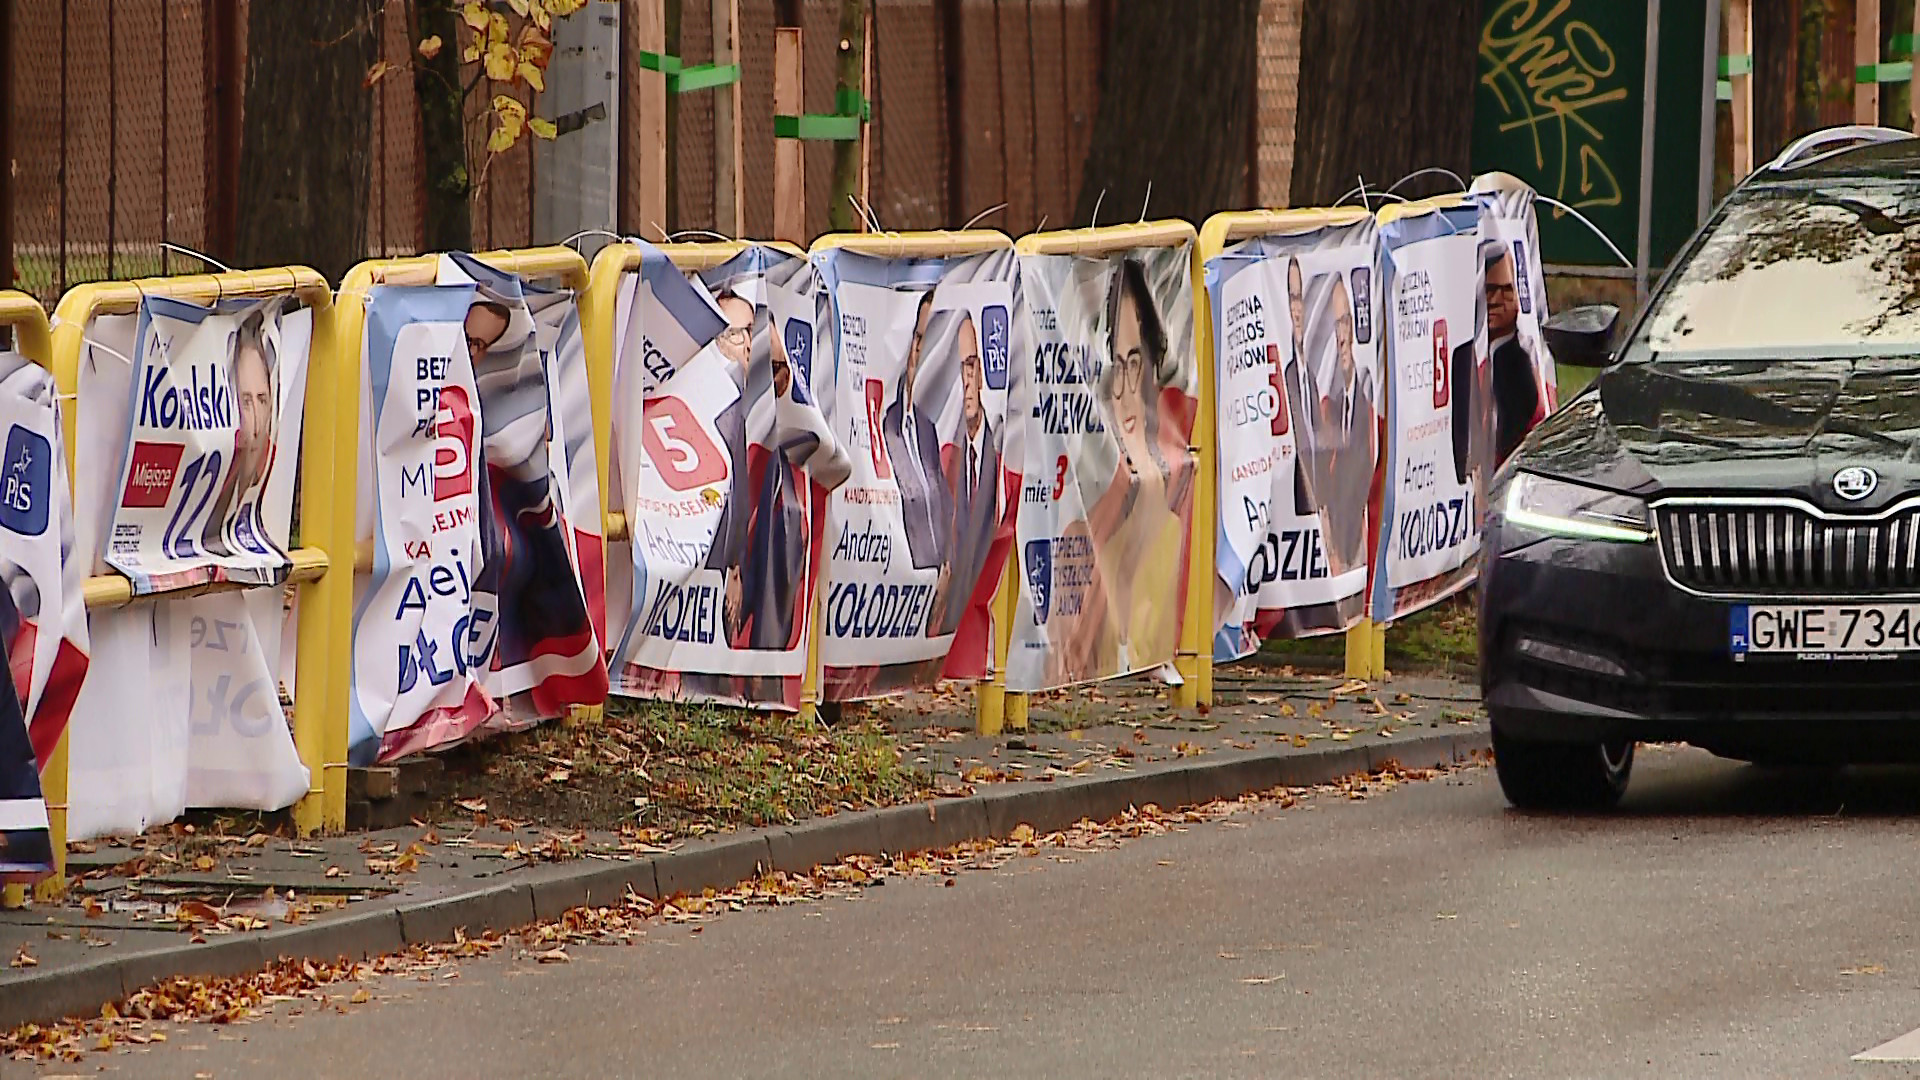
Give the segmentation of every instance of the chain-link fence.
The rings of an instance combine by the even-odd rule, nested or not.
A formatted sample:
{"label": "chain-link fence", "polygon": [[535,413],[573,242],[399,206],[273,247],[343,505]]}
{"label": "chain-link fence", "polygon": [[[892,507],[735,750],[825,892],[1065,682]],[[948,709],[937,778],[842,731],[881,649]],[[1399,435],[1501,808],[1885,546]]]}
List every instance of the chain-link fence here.
{"label": "chain-link fence", "polygon": [[[15,283],[50,302],[75,282],[198,268],[191,259],[160,248],[161,240],[201,250],[224,249],[239,201],[228,185],[239,148],[248,0],[0,0],[12,10],[6,71],[12,148],[11,214]],[[870,0],[873,30],[870,196],[874,215],[887,230],[953,228],[974,221],[1012,233],[1072,225],[1103,76],[1105,41],[1118,0]],[[380,54],[396,72],[373,83],[367,241],[370,256],[417,252],[424,243],[425,171],[417,100],[409,70],[414,36],[410,0],[385,0],[379,11]],[[1250,154],[1260,201],[1284,206],[1291,169],[1302,0],[1263,0],[1259,25],[1258,112]],[[753,237],[773,232],[773,59],[777,0],[738,0],[745,229]],[[715,228],[714,92],[676,96],[669,222],[610,221],[630,234]],[[537,235],[533,209],[541,184],[528,140],[473,169],[472,232],[475,249],[557,242],[564,237]],[[802,15],[805,111],[834,111],[839,0],[805,0],[786,6]],[[637,162],[651,149],[637,145],[639,0],[623,0],[621,121],[625,188],[637,188]],[[834,146],[812,141],[805,152],[809,234],[827,231]],[[711,3],[681,0],[677,50],[688,65],[713,58]],[[488,93],[469,99],[470,130],[484,133]]]}

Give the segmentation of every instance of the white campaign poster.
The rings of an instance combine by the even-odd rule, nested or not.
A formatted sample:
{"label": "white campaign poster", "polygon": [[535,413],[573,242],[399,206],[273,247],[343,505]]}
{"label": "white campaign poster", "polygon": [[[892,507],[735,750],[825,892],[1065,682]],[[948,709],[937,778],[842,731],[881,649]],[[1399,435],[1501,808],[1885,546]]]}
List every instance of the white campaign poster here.
{"label": "white campaign poster", "polygon": [[[281,649],[287,630],[284,590],[271,587],[91,613],[92,661],[75,703],[70,728],[70,836],[75,839],[141,830],[197,805],[279,810],[307,790],[308,774],[298,759],[279,689],[293,681]],[[135,316],[105,316],[89,325],[80,373],[77,469],[117,469],[125,456],[133,417]],[[253,418],[273,431],[272,468],[248,501],[263,539],[280,551],[287,547],[312,324],[311,311],[301,308],[280,316],[273,362],[275,394],[269,415]],[[123,488],[82,485],[92,496],[75,507],[76,551],[100,551]],[[82,557],[83,573],[110,573],[105,563]]]}
{"label": "white campaign poster", "polygon": [[605,546],[590,386],[576,300],[571,292],[528,289],[526,300],[535,321],[536,343],[546,371],[546,382],[550,389],[552,430],[549,435],[549,459],[559,464],[553,470],[563,515],[571,526],[568,539],[579,574],[597,641],[606,644]]}
{"label": "white campaign poster", "polygon": [[498,633],[489,615],[474,608],[475,581],[481,569],[479,397],[465,324],[477,290],[470,286],[377,286],[369,297],[363,358],[373,423],[361,446],[362,471],[372,473],[374,567],[370,578],[357,583],[353,636],[352,759],[369,763],[462,738],[486,719],[494,704],[480,684]]}
{"label": "white campaign poster", "polygon": [[142,595],[214,581],[266,584],[283,580],[289,566],[285,552],[271,542],[260,521],[260,501],[277,455],[274,426],[279,378],[281,297],[210,308],[151,296],[141,303],[132,375],[131,425],[118,484],[119,499],[107,540],[106,562],[132,579],[136,593]]}
{"label": "white campaign poster", "polygon": [[1223,614],[1216,656],[1246,655],[1266,636],[1294,637],[1343,630],[1361,615],[1367,577],[1369,496],[1377,462],[1382,404],[1372,222],[1255,239],[1226,252],[1208,267],[1215,322],[1221,513],[1217,566],[1233,598]]}
{"label": "white campaign poster", "polygon": [[0,353],[0,504],[0,630],[5,637],[15,685],[38,758],[45,761],[66,726],[88,665],[88,629],[82,586],[92,560],[75,550],[74,520],[64,446],[52,374],[15,353]]}
{"label": "white campaign poster", "polygon": [[617,399],[622,431],[640,434],[621,443],[636,587],[613,663],[616,690],[639,696],[726,701],[785,708],[798,707],[825,491],[843,481],[850,466],[828,429],[813,387],[817,293],[814,268],[803,258],[758,245],[689,278],[726,318],[718,337],[639,400]]}
{"label": "white campaign poster", "polygon": [[1485,334],[1481,252],[1476,207],[1469,205],[1396,220],[1386,226],[1381,261],[1386,270],[1392,426],[1383,512],[1382,567],[1374,599],[1375,617],[1386,622],[1432,602],[1468,580],[1451,572],[1467,567],[1479,550],[1484,504],[1493,466],[1493,416]]}
{"label": "white campaign poster", "polygon": [[1483,210],[1480,219],[1484,242],[1486,329],[1492,394],[1495,405],[1495,465],[1512,455],[1524,435],[1558,407],[1557,368],[1541,329],[1549,314],[1538,240],[1535,191],[1513,177],[1497,173],[1476,178],[1472,189]]}
{"label": "white campaign poster", "polygon": [[939,677],[974,678],[986,675],[991,661],[989,608],[1010,539],[1008,476],[1018,477],[1018,466],[1003,467],[1002,448],[1011,362],[1011,315],[1019,264],[1011,251],[948,259],[882,259],[836,250],[816,256],[832,300],[838,373],[828,414],[852,461],[851,479],[833,495],[825,546],[827,582],[823,606],[823,690],[830,700],[848,700],[935,682]]}
{"label": "white campaign poster", "polygon": [[1174,661],[1187,595],[1189,541],[1197,463],[1190,450],[1197,408],[1198,365],[1194,347],[1191,244],[1084,255],[1022,255],[1012,400],[1008,418],[1007,458],[1023,475],[1013,550],[1025,588],[1018,592],[1008,656],[1007,689],[1033,691],[1165,668]]}

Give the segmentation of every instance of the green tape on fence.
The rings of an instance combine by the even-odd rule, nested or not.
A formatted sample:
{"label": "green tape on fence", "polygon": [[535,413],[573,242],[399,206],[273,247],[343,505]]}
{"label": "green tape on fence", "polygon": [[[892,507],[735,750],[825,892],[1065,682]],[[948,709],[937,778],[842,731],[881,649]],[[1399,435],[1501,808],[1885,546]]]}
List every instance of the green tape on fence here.
{"label": "green tape on fence", "polygon": [[1901,34],[1891,37],[1888,44],[1889,51],[1912,53],[1915,45],[1916,35],[1912,34]]}
{"label": "green tape on fence", "polygon": [[1910,82],[1912,78],[1913,66],[1912,62],[1903,61],[1895,63],[1884,63],[1869,65],[1861,65],[1856,68],[1856,84],[1865,84]]}
{"label": "green tape on fence", "polygon": [[843,117],[856,117],[865,122],[870,122],[872,118],[872,103],[858,91],[847,87],[841,87],[836,90],[836,114]]}
{"label": "green tape on fence", "polygon": [[1738,54],[1736,55],[1723,55],[1718,58],[1718,76],[1723,79],[1751,74],[1754,65],[1751,54]]}
{"label": "green tape on fence", "polygon": [[858,116],[809,114],[800,116],[780,115],[774,116],[774,133],[777,138],[828,141],[852,141],[860,138],[862,119]]}
{"label": "green tape on fence", "polygon": [[687,93],[730,85],[739,81],[741,72],[738,64],[716,65],[709,64],[682,68],[677,76],[669,76],[669,90],[678,93]]}
{"label": "green tape on fence", "polygon": [[1732,101],[1733,91],[1731,82],[1727,80],[1718,80],[1715,85],[1717,101],[1728,102]]}

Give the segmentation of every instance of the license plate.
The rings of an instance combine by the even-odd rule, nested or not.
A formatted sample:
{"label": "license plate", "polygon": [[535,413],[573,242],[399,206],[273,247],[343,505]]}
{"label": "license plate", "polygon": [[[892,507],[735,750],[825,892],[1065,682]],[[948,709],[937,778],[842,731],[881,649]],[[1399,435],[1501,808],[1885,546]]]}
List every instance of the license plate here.
{"label": "license plate", "polygon": [[1736,661],[1758,656],[1813,660],[1890,658],[1920,648],[1920,604],[1834,604],[1826,605],[1734,605],[1730,612],[1730,650]]}

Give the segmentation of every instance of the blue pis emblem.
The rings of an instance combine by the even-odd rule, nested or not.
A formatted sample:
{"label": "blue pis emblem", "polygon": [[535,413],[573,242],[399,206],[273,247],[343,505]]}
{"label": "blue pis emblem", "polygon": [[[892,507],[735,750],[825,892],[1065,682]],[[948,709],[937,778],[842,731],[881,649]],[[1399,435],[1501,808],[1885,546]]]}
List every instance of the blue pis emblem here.
{"label": "blue pis emblem", "polygon": [[1531,314],[1533,309],[1531,301],[1529,280],[1527,274],[1526,246],[1524,241],[1516,240],[1512,242],[1513,271],[1519,309],[1523,314]]}
{"label": "blue pis emblem", "polygon": [[1051,541],[1046,538],[1027,541],[1024,551],[1024,564],[1036,625],[1045,625],[1049,616],[1051,593]]}
{"label": "blue pis emblem", "polygon": [[1010,320],[1007,307],[1003,305],[989,305],[981,308],[981,342],[984,380],[988,388],[995,390],[1006,390],[1010,366]]}
{"label": "blue pis emblem", "polygon": [[50,504],[51,446],[46,438],[26,428],[14,425],[6,437],[4,458],[0,460],[0,525],[20,535],[37,536],[45,532],[49,524]]}
{"label": "blue pis emblem", "polygon": [[1369,344],[1372,338],[1371,280],[1371,267],[1361,266],[1352,269],[1350,275],[1350,299],[1353,316],[1354,340],[1359,344]]}
{"label": "blue pis emblem", "polygon": [[783,328],[782,339],[794,376],[794,401],[805,404],[810,403],[808,387],[810,386],[813,336],[811,325],[802,319],[789,318]]}

